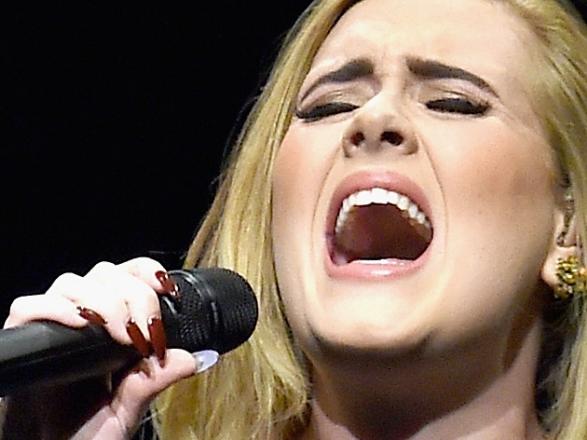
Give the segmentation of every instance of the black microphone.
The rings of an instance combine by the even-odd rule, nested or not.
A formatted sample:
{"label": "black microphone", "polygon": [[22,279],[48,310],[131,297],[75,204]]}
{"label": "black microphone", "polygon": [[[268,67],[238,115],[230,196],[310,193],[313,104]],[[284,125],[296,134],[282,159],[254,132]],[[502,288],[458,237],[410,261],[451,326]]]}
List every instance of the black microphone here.
{"label": "black microphone", "polygon": [[[40,321],[0,331],[0,396],[4,396],[18,389],[37,384],[50,385],[69,383],[118,371],[137,362],[141,357],[134,347],[119,344],[112,339],[103,327],[96,325],[89,325],[81,329],[73,329],[54,322]],[[180,348],[193,352],[210,349],[222,354],[236,348],[250,337],[256,325],[258,314],[257,300],[248,282],[236,272],[220,268],[181,270],[170,271],[169,276],[178,286],[179,294],[175,297],[168,295],[159,295],[162,321],[166,332],[168,348]]]}

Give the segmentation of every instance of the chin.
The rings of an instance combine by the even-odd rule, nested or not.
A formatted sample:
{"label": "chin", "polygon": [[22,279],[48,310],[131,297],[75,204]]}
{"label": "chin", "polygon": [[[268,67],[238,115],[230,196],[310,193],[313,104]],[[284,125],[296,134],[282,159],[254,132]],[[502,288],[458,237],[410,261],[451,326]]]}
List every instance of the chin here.
{"label": "chin", "polygon": [[431,334],[430,328],[415,316],[400,316],[390,308],[386,314],[380,311],[362,312],[352,309],[345,312],[334,306],[327,317],[311,316],[305,326],[307,330],[297,337],[310,358],[323,357],[334,359],[352,361],[363,361],[400,358],[418,356],[426,346]]}
{"label": "chin", "polygon": [[375,362],[382,366],[401,361],[409,361],[422,357],[425,350],[426,338],[394,338],[380,337],[368,338],[351,335],[347,337],[343,335],[336,335],[336,338],[330,338],[330,335],[318,334],[312,334],[313,340],[310,347],[304,347],[304,350],[310,359],[318,363],[327,363],[331,361],[341,365],[358,364],[364,365]]}

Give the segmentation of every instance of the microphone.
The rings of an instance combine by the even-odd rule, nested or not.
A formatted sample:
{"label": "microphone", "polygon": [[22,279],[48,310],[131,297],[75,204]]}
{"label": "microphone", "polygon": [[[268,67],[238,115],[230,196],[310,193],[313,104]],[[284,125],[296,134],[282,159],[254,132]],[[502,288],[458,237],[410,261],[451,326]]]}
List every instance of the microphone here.
{"label": "microphone", "polygon": [[[133,346],[122,345],[114,341],[103,327],[91,324],[81,329],[73,329],[54,322],[40,321],[0,331],[0,396],[4,396],[16,390],[33,385],[51,385],[69,383],[118,371],[135,363],[142,357]],[[159,295],[161,314],[169,348],[180,348],[193,352],[210,349],[222,354],[236,348],[250,337],[256,325],[258,314],[257,300],[248,282],[236,272],[220,268],[181,270],[170,271],[169,276],[178,286],[178,296]]]}

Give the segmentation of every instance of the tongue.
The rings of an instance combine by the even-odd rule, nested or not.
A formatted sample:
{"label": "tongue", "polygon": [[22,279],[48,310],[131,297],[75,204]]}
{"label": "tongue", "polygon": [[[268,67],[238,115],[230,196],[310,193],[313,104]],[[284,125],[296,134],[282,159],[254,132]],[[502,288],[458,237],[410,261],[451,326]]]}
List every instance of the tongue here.
{"label": "tongue", "polygon": [[429,242],[419,234],[406,218],[406,214],[393,205],[371,205],[363,207],[357,207],[350,213],[343,229],[336,237],[335,244],[339,259],[348,262],[356,260],[370,260],[391,259],[414,260],[422,254],[428,246]]}

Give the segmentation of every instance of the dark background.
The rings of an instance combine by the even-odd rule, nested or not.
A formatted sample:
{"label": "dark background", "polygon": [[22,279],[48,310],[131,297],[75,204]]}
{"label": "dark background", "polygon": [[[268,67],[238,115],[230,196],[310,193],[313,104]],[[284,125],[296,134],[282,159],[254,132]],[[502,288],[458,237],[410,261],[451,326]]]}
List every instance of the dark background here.
{"label": "dark background", "polygon": [[[201,219],[210,204],[224,151],[241,121],[239,115],[257,95],[283,37],[310,0],[216,0],[180,6],[121,1],[115,3],[82,1],[23,3],[0,7],[0,192],[0,318],[3,322],[9,302],[17,295],[44,291],[61,272],[71,271],[82,274],[102,259],[117,262],[139,255],[153,255],[171,268],[178,266]],[[585,11],[584,0],[577,0],[581,8]]]}
{"label": "dark background", "polygon": [[9,303],[15,296],[45,290],[57,275],[68,270],[82,274],[100,260],[119,262],[138,255],[154,255],[171,268],[177,266],[212,198],[226,145],[241,122],[239,115],[257,95],[283,37],[309,1],[285,0],[268,2],[229,0],[190,2],[191,6],[120,2],[114,3],[77,1],[70,4],[26,4],[0,8],[0,27],[2,71],[0,102],[0,222],[1,229],[0,318],[5,319]]}

